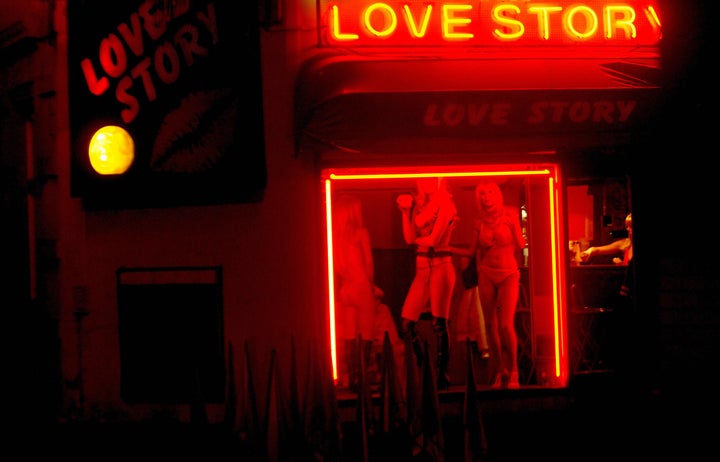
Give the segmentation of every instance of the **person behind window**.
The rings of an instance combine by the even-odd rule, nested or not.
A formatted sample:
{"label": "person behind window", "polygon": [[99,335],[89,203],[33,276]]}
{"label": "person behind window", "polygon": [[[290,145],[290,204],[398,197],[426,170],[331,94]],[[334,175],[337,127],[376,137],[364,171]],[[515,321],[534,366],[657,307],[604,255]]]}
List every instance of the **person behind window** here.
{"label": "person behind window", "polygon": [[456,275],[449,244],[457,212],[455,202],[446,187],[445,179],[432,177],[417,179],[417,193],[415,197],[408,194],[400,195],[396,200],[402,215],[403,236],[406,243],[416,247],[415,275],[407,294],[401,311],[402,323],[401,332],[404,339],[413,347],[419,363],[423,356],[417,325],[421,314],[429,308],[433,319],[433,329],[437,336],[437,389],[446,389],[451,384],[448,372],[449,362],[449,347],[448,324]]}
{"label": "person behind window", "polygon": [[632,259],[633,253],[632,226],[632,215],[630,212],[625,219],[625,225],[628,235],[626,238],[616,240],[604,246],[591,247],[580,253],[582,262],[587,262],[594,256],[617,255],[612,260],[614,264],[623,265],[628,265]]}
{"label": "person behind window", "polygon": [[627,238],[620,239],[603,246],[591,247],[581,254],[583,261],[587,262],[594,257],[602,255],[618,255],[612,259],[617,266],[625,266],[624,275],[615,299],[616,307],[615,313],[617,329],[615,333],[615,340],[611,346],[610,355],[616,362],[616,369],[619,376],[626,375],[633,378],[630,382],[637,382],[643,369],[643,362],[635,355],[627,353],[642,351],[642,344],[637,333],[647,329],[645,318],[636,312],[634,296],[635,274],[635,261],[633,254],[633,233],[632,212],[625,217],[625,227],[628,233]]}
{"label": "person behind window", "polygon": [[[362,205],[357,197],[350,195],[341,195],[336,198],[333,207],[333,247],[338,338],[343,340],[345,363],[348,368],[348,378],[343,380],[352,388],[356,388],[359,380],[358,347],[369,361],[372,347],[372,342],[375,337],[376,317],[378,306],[378,289],[374,283],[374,266],[369,232],[363,222]],[[358,346],[358,336],[362,337],[362,344]]]}
{"label": "person behind window", "polygon": [[519,296],[520,274],[518,256],[527,244],[522,232],[518,209],[505,206],[502,192],[497,183],[491,182],[477,184],[475,191],[475,198],[479,216],[475,219],[473,238],[468,249],[454,248],[455,253],[476,257],[478,276],[478,288],[489,340],[492,384],[491,388],[520,388],[517,358],[517,334],[515,330],[515,314]]}
{"label": "person behind window", "polygon": [[625,227],[628,234],[626,238],[616,240],[607,245],[595,247],[590,247],[581,254],[582,261],[587,262],[596,256],[609,255],[618,255],[613,258],[614,264],[627,266],[624,279],[619,290],[619,294],[627,300],[631,299],[634,276],[633,251],[633,236],[632,213],[629,213],[625,219]]}

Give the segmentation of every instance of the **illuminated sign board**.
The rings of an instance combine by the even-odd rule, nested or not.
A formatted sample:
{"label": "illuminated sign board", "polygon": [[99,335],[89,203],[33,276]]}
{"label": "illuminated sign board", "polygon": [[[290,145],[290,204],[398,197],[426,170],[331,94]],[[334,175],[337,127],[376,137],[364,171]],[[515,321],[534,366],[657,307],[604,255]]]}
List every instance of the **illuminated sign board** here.
{"label": "illuminated sign board", "polygon": [[[88,208],[138,208],[261,201],[266,182],[266,171],[264,147],[258,15],[251,4],[234,0],[125,0],[119,3],[96,0],[74,0],[68,3],[68,58],[70,119],[72,142],[72,194],[83,199]],[[91,141],[102,126],[112,127],[134,142],[134,154],[127,156],[122,168],[103,172],[92,160],[108,163],[109,153],[101,151],[92,158],[87,151]]]}
{"label": "illuminated sign board", "polygon": [[661,22],[655,0],[604,1],[600,0],[555,0],[539,2],[525,1],[482,0],[473,2],[461,1],[420,1],[414,0],[377,2],[366,0],[320,0],[322,37],[324,45],[340,47],[470,47],[571,46],[633,47],[658,45],[661,35]]}

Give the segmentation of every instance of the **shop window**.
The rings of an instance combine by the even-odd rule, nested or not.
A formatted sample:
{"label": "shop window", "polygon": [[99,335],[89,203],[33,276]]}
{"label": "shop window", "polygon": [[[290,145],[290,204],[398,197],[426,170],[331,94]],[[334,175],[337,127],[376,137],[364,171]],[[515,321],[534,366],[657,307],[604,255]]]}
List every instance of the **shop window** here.
{"label": "shop window", "polygon": [[[415,196],[419,180],[425,178],[442,178],[456,206],[456,217],[450,241],[451,247],[462,249],[470,246],[477,210],[475,188],[480,183],[492,182],[499,185],[507,208],[521,226],[527,245],[515,253],[520,270],[520,283],[515,323],[518,336],[518,362],[521,386],[563,387],[567,385],[568,365],[566,354],[565,284],[566,244],[562,215],[562,194],[558,185],[559,167],[554,164],[512,165],[478,165],[375,168],[328,168],[322,171],[326,209],[328,271],[327,296],[330,340],[336,382],[339,388],[352,387],[356,355],[349,340],[356,339],[359,331],[348,319],[348,308],[356,300],[343,293],[341,272],[347,257],[336,247],[341,236],[337,227],[345,213],[340,207],[350,199],[359,204],[359,213],[371,243],[378,308],[373,335],[372,343],[367,370],[371,382],[383,366],[382,347],[385,330],[394,345],[395,363],[401,371],[405,357],[396,348],[403,348],[401,310],[416,271],[416,246],[407,244],[404,238],[398,200],[403,195]],[[478,334],[477,321],[460,307],[464,287],[461,275],[464,257],[453,253],[452,262],[456,276],[448,327],[450,342],[450,370],[453,386],[466,383],[467,333]],[[429,315],[430,305],[417,321],[421,338],[426,339],[433,365],[438,346]],[[481,386],[492,386],[481,351],[479,351],[478,374]]]}
{"label": "shop window", "polygon": [[[626,220],[631,211],[631,191],[628,177],[620,175],[609,175],[604,177],[588,176],[578,179],[569,178],[567,190],[567,207],[570,267],[568,273],[571,370],[573,374],[589,374],[611,372],[615,371],[619,354],[623,348],[620,334],[620,318],[627,309],[631,299],[621,292],[622,285],[629,284],[628,271],[635,271],[628,266],[624,248],[630,238]],[[594,250],[589,257],[581,258],[580,254],[592,247],[603,251]]]}
{"label": "shop window", "polygon": [[210,403],[224,402],[225,372],[221,270],[217,268],[143,268],[139,269],[122,269],[117,272],[120,346],[121,360],[121,394],[124,401],[131,404],[189,404],[198,400]]}

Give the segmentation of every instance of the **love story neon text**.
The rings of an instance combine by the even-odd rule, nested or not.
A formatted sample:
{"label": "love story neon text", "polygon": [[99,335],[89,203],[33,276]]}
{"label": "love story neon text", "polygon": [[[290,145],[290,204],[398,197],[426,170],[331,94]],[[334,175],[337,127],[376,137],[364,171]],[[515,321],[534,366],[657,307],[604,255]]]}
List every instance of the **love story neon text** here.
{"label": "love story neon text", "polygon": [[570,44],[589,43],[607,45],[656,45],[660,38],[660,22],[656,7],[648,1],[607,2],[588,0],[584,3],[575,1],[557,1],[544,2],[495,0],[472,2],[344,2],[328,2],[325,17],[328,44],[342,46],[368,45],[377,46],[400,45],[457,45],[558,44]]}

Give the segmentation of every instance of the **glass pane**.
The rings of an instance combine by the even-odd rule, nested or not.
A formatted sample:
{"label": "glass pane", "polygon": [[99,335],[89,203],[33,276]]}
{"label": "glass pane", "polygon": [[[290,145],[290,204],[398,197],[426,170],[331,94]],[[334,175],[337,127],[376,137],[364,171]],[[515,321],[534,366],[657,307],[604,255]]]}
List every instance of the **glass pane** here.
{"label": "glass pane", "polygon": [[[331,323],[330,332],[338,387],[353,389],[358,380],[361,364],[365,362],[368,382],[377,387],[388,356],[392,356],[400,383],[404,383],[407,365],[405,350],[412,347],[421,357],[425,354],[439,381],[447,373],[451,386],[464,385],[468,379],[467,356],[472,354],[476,383],[481,387],[565,386],[567,377],[562,344],[564,337],[563,297],[560,289],[563,272],[558,270],[558,256],[566,255],[560,245],[557,182],[558,168],[554,165],[465,165],[458,167],[375,169],[328,169],[323,172],[328,223],[328,301]],[[424,210],[423,188],[438,189],[446,188],[446,197],[454,207],[445,235],[431,250],[424,239],[407,240],[403,228],[403,201],[412,210]],[[476,287],[464,277],[470,258],[483,248],[483,238],[507,242],[509,229],[517,229],[521,243],[511,251],[515,272],[492,271],[487,259],[477,267],[479,282]],[[499,311],[483,304],[483,287],[495,290],[504,285],[507,274],[516,274],[510,293],[511,307],[510,320],[517,338],[516,352],[493,341],[492,327],[500,323],[492,317]],[[493,182],[504,200],[503,217],[496,230],[480,223],[480,207],[476,187]],[[443,222],[444,207],[428,205],[428,221]],[[411,289],[414,279],[422,272],[432,274],[425,290]],[[407,212],[417,232],[422,226],[421,213]],[[382,348],[386,332],[393,354]],[[428,194],[428,204],[434,204],[440,195]],[[407,299],[416,300],[413,312]],[[503,361],[497,348],[505,350]]]}

